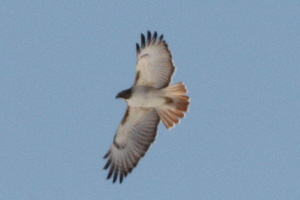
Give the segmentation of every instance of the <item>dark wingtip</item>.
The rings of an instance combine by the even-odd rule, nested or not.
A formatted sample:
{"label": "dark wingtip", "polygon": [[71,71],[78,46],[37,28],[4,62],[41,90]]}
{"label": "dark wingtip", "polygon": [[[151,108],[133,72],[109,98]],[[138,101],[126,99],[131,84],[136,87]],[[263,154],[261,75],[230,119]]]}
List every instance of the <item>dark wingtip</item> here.
{"label": "dark wingtip", "polygon": [[[131,173],[134,167],[132,169],[131,167],[128,171],[128,173]],[[127,175],[126,173],[126,175],[125,178]]]}
{"label": "dark wingtip", "polygon": [[163,33],[159,38],[159,42],[161,42],[163,39]]}
{"label": "dark wingtip", "polygon": [[104,155],[103,159],[105,159],[109,156],[110,152],[110,150]]}
{"label": "dark wingtip", "polygon": [[123,172],[121,172],[119,178],[119,183],[121,184],[123,181]]}
{"label": "dark wingtip", "polygon": [[110,166],[111,160],[109,159],[103,169],[105,170]]}
{"label": "dark wingtip", "polygon": [[148,29],[147,34],[147,45],[149,45],[151,41],[151,33]]}
{"label": "dark wingtip", "polygon": [[118,174],[119,169],[117,168],[119,167],[115,168],[114,172],[113,183],[115,183],[117,179],[118,175]]}
{"label": "dark wingtip", "polygon": [[152,40],[153,45],[154,44],[156,40],[157,36],[157,32],[155,30]]}
{"label": "dark wingtip", "polygon": [[136,46],[137,56],[140,52],[140,47],[138,43],[136,43]]}
{"label": "dark wingtip", "polygon": [[141,34],[141,48],[143,49],[145,46],[145,38],[144,34]]}
{"label": "dark wingtip", "polygon": [[105,179],[110,179],[111,175],[112,176],[114,169],[114,165],[112,165],[108,174],[107,178]]}

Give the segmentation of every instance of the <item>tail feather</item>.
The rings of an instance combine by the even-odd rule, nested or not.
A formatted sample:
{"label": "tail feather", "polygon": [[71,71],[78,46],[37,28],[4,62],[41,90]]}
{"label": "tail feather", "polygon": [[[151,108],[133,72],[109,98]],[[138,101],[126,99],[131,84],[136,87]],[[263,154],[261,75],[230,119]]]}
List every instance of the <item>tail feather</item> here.
{"label": "tail feather", "polygon": [[178,99],[185,101],[189,101],[190,98],[187,96],[177,96]]}
{"label": "tail feather", "polygon": [[175,126],[175,124],[179,123],[180,119],[178,118],[183,118],[184,116],[184,112],[187,112],[190,102],[189,103],[190,99],[187,95],[186,97],[187,89],[185,86],[182,82],[175,84],[164,89],[165,93],[166,103],[162,106],[156,109],[159,115],[165,126],[169,129]]}
{"label": "tail feather", "polygon": [[186,87],[182,82],[178,82],[180,83],[177,83],[173,85],[166,88],[164,89],[168,92],[172,94],[170,95],[176,96],[180,96],[184,95],[188,92]]}
{"label": "tail feather", "polygon": [[172,110],[166,110],[166,113],[167,115],[172,121],[173,122],[176,124],[180,121],[179,120],[176,115],[175,115],[170,111]]}
{"label": "tail feather", "polygon": [[174,127],[174,123],[169,117],[166,113],[166,112],[160,109],[157,110],[159,115],[161,119],[164,124],[168,129]]}
{"label": "tail feather", "polygon": [[185,112],[187,112],[188,111],[189,101],[185,100],[187,101],[184,101],[180,99],[175,99],[174,102],[174,104],[178,111],[179,110]]}
{"label": "tail feather", "polygon": [[169,110],[169,112],[170,112],[174,115],[175,115],[180,118],[183,118],[185,116],[184,113],[184,112],[177,110]]}

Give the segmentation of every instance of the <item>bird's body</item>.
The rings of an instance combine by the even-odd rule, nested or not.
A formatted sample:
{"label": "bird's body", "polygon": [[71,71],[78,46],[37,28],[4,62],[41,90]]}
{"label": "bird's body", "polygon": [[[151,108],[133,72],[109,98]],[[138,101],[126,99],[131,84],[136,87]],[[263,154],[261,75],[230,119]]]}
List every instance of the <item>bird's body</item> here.
{"label": "bird's body", "polygon": [[163,90],[148,86],[135,86],[133,87],[132,88],[132,94],[131,98],[126,100],[128,104],[128,106],[138,107],[145,108],[153,108],[158,107],[164,104],[165,102],[165,97],[164,92]]}
{"label": "bird's body", "polygon": [[148,30],[147,41],[142,33],[141,42],[141,48],[137,43],[137,54],[138,58],[137,65],[137,72],[134,85],[130,88],[119,93],[116,97],[124,99],[128,105],[127,110],[116,132],[113,143],[104,158],[109,158],[104,168],[105,169],[110,167],[107,179],[113,176],[113,182],[115,182],[119,176],[120,184],[123,180],[123,178],[127,176],[138,163],[145,154],[155,139],[159,122],[162,121],[167,129],[173,128],[180,121],[179,119],[184,117],[184,112],[188,111],[190,97],[186,96],[187,90],[182,82],[169,86],[173,74],[175,70],[171,53],[162,35],[157,40],[157,32],[151,38],[151,34]]}

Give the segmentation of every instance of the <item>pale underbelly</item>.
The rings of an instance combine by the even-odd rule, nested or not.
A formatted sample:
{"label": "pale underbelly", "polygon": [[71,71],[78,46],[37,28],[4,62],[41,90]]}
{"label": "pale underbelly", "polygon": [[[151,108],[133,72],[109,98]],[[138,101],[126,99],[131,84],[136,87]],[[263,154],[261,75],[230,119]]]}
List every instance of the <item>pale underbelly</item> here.
{"label": "pale underbelly", "polygon": [[136,107],[153,108],[158,107],[162,105],[166,102],[165,97],[157,93],[148,92],[150,93],[138,94],[133,94],[131,98],[127,100],[128,105],[131,106]]}

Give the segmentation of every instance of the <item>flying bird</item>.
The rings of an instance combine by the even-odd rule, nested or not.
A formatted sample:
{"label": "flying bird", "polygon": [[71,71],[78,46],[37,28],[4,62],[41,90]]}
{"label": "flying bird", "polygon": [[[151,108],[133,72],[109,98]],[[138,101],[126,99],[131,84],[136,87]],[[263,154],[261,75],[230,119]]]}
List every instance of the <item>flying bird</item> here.
{"label": "flying bird", "polygon": [[116,98],[121,98],[125,100],[128,105],[124,116],[116,132],[113,143],[104,157],[106,159],[108,159],[104,169],[109,169],[107,179],[113,178],[113,184],[119,178],[119,182],[122,183],[123,179],[135,168],[140,160],[145,154],[155,139],[160,121],[162,121],[167,129],[173,128],[185,115],[188,110],[190,98],[186,96],[187,92],[186,86],[181,82],[169,86],[172,76],[176,70],[172,59],[172,55],[165,40],[163,40],[163,34],[158,39],[156,31],[151,37],[151,32],[147,31],[147,38],[141,33],[141,45],[136,44],[137,57],[136,74],[135,82],[132,87],[117,94]]}

